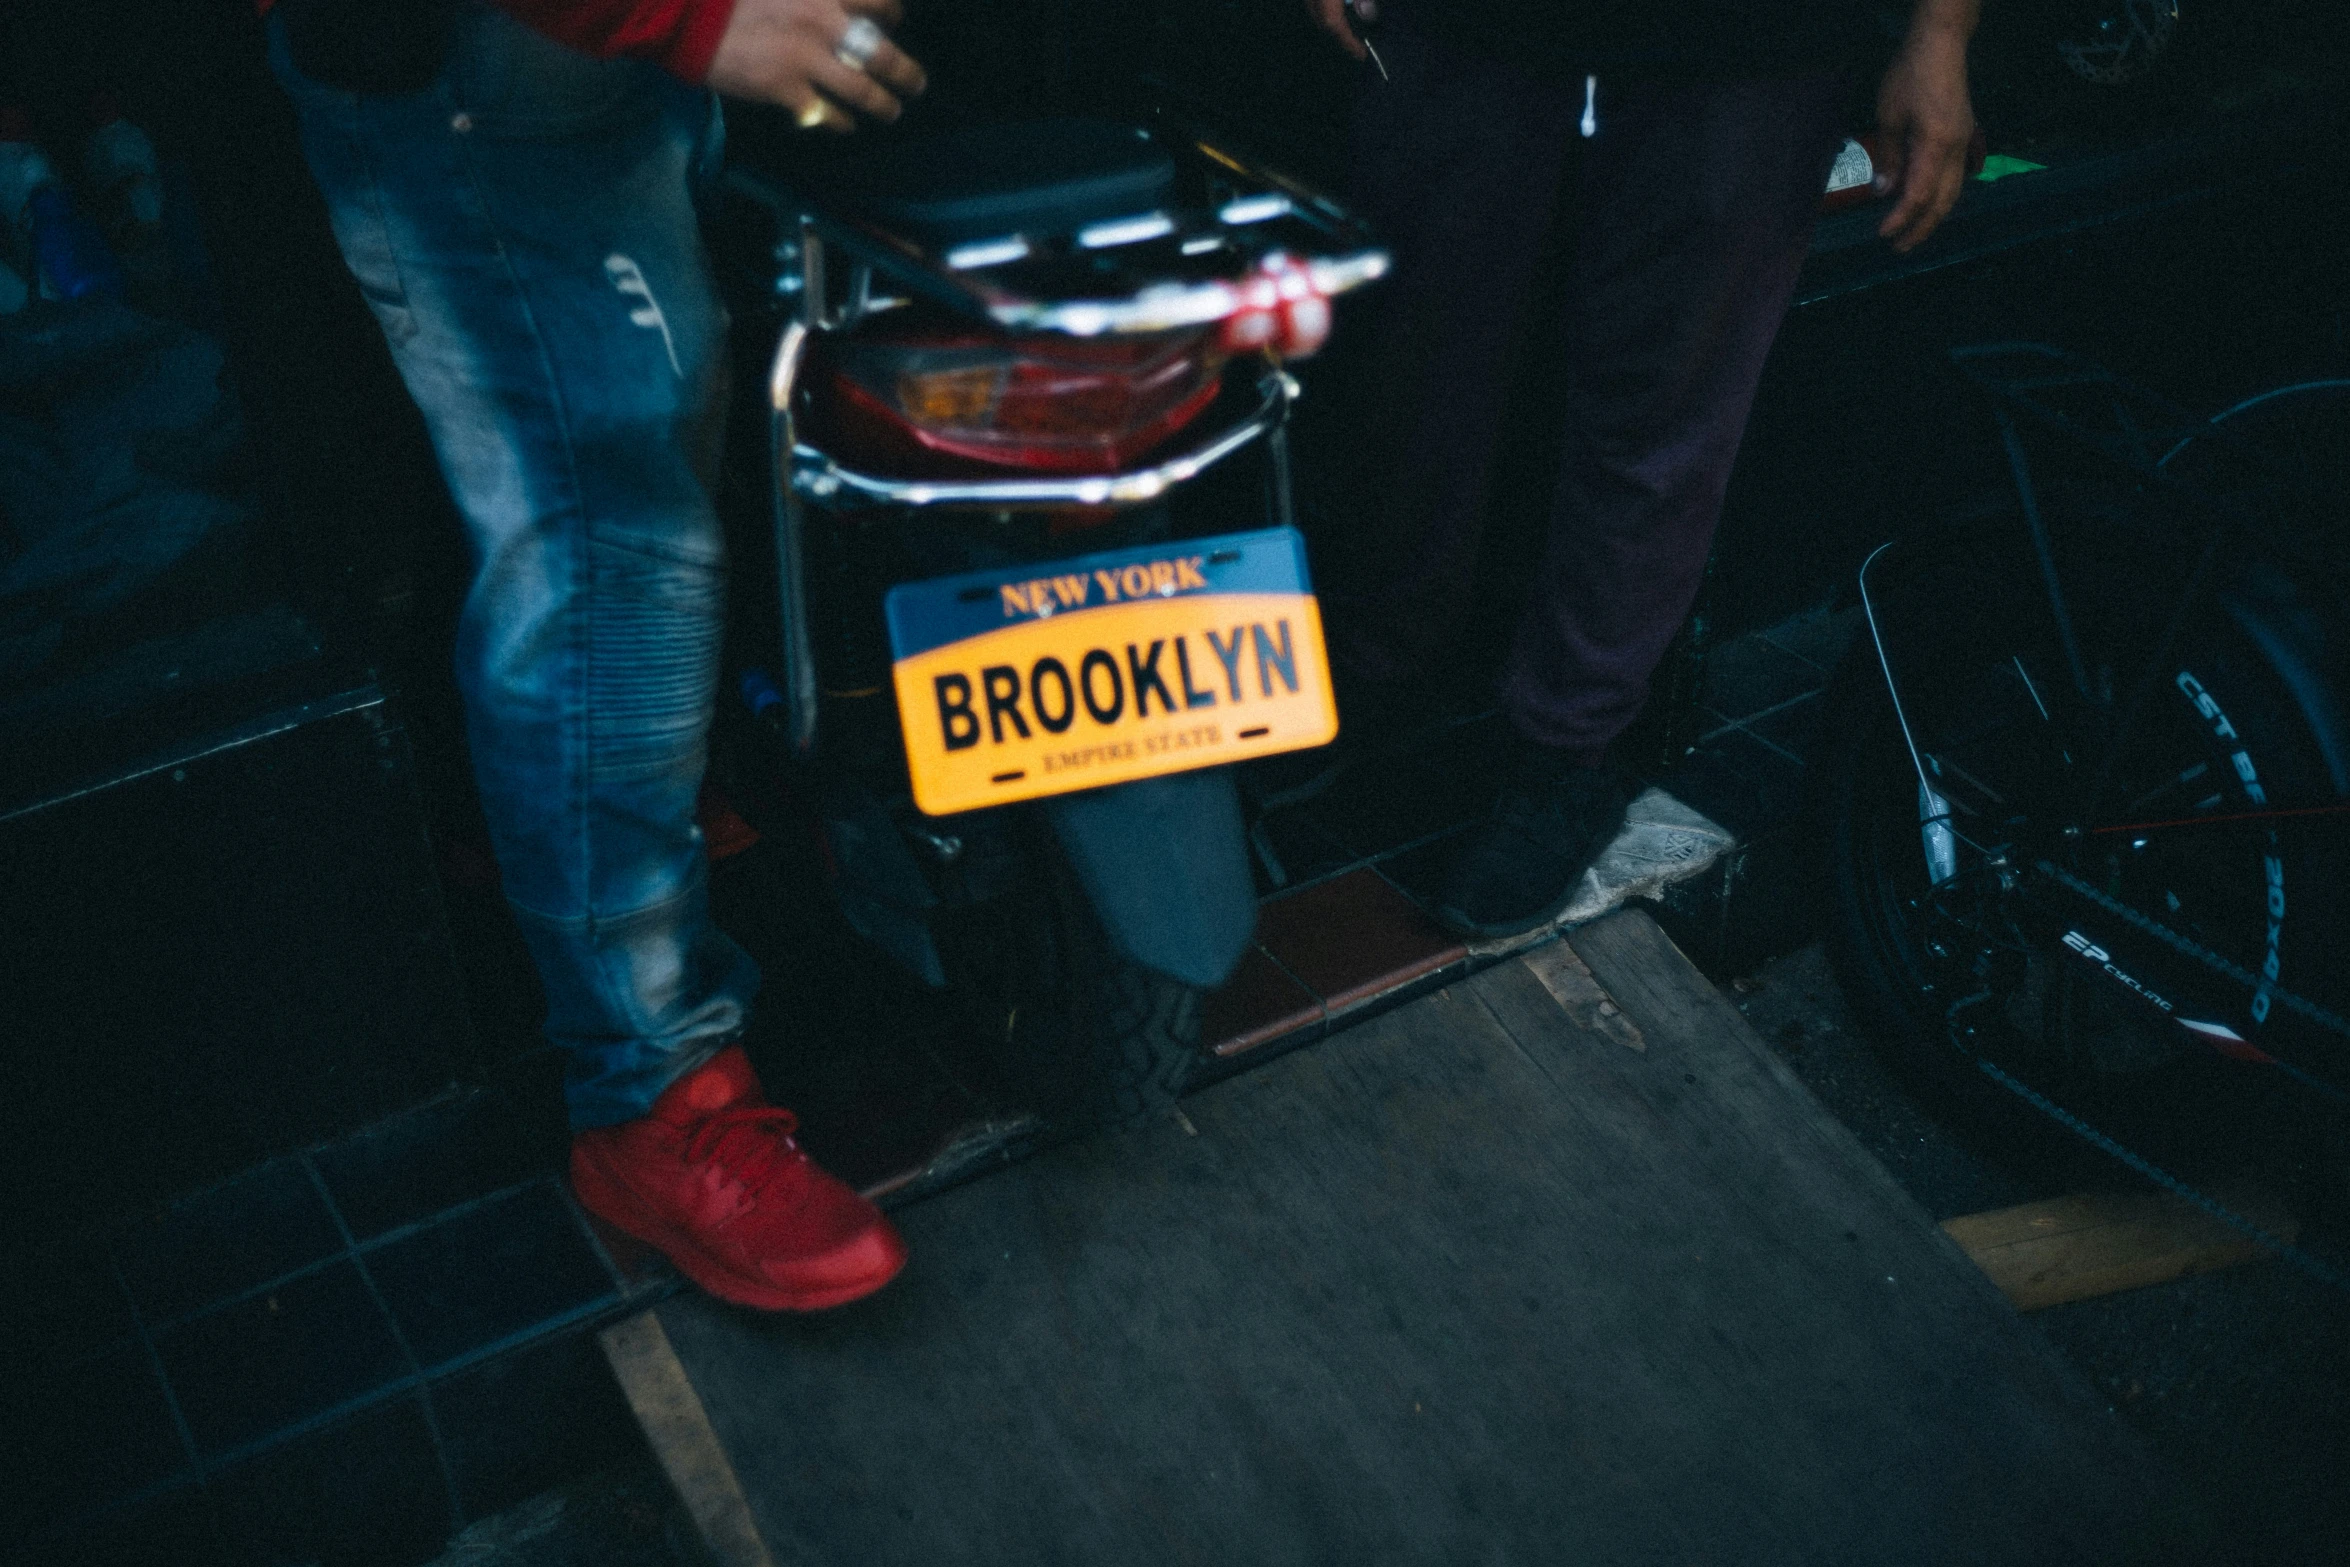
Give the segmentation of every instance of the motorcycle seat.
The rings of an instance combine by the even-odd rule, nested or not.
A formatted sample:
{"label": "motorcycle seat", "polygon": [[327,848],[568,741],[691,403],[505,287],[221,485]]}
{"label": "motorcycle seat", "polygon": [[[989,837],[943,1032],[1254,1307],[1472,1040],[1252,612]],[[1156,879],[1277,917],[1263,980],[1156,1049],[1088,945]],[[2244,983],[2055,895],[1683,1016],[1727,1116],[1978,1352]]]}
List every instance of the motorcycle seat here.
{"label": "motorcycle seat", "polygon": [[881,150],[857,171],[858,203],[877,224],[933,245],[1017,234],[1036,236],[1072,231],[1087,224],[1152,212],[1165,205],[1176,174],[1175,162],[1145,130],[1114,121],[1070,118],[996,123],[915,138]]}

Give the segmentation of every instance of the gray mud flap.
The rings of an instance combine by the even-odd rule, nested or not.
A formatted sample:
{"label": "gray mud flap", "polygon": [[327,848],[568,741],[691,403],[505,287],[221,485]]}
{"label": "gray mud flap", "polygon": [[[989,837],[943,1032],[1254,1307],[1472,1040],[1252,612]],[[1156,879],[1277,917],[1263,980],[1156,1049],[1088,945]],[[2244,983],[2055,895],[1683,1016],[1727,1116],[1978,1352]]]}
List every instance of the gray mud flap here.
{"label": "gray mud flap", "polygon": [[1241,813],[1229,769],[1215,767],[1047,799],[1041,807],[1110,938],[1126,956],[1147,967],[1203,990],[1219,986],[1237,965],[1253,933],[1257,906]]}
{"label": "gray mud flap", "polygon": [[867,801],[850,816],[827,818],[822,825],[838,876],[832,889],[836,905],[849,926],[930,988],[943,988],[948,980],[928,920],[938,901],[883,804]]}

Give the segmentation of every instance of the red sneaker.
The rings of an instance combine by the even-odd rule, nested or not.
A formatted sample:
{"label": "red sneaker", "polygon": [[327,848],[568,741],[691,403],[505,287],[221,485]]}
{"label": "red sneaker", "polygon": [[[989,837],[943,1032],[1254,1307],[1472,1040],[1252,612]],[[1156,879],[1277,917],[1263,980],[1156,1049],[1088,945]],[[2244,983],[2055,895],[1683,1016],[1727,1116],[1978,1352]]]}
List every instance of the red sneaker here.
{"label": "red sneaker", "polygon": [[697,1285],[722,1300],[768,1310],[814,1311],[844,1304],[877,1291],[898,1273],[907,1259],[906,1245],[887,1217],[850,1187],[819,1168],[795,1142],[796,1119],[790,1111],[769,1105],[748,1059],[738,1045],[671,1085],[642,1119],[576,1134],[569,1164],[574,1192],[589,1212],[663,1252]]}

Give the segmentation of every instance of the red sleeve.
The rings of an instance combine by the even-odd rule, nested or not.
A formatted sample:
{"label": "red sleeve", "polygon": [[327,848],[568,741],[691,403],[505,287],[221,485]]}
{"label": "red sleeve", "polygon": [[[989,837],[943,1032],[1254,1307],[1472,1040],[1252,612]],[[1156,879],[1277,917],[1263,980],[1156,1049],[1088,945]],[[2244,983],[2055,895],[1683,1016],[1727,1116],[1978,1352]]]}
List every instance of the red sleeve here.
{"label": "red sleeve", "polygon": [[494,0],[497,5],[531,27],[568,46],[599,57],[627,55],[651,59],[690,83],[704,81],[736,0]]}

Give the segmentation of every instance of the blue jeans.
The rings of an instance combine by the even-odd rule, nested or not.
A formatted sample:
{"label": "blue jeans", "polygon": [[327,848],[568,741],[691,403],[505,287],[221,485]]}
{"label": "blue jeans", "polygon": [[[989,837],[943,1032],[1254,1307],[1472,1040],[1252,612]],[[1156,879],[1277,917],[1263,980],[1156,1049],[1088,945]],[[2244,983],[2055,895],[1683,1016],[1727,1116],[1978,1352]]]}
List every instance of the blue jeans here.
{"label": "blue jeans", "polygon": [[718,150],[717,103],[645,63],[589,60],[478,4],[467,6],[441,79],[415,95],[352,95],[303,78],[272,25],[273,67],[297,106],[305,156],[324,195],[338,242],[425,422],[473,547],[476,568],[460,621],[455,659],[472,757],[508,894],[545,986],[549,1037],[568,1052],[567,1101],[576,1128],[627,1121],[744,1028],[756,967],[708,918],[705,858],[694,812],[717,684],[724,592],[722,537],[709,495],[721,438],[727,322],[699,239],[692,189]]}

